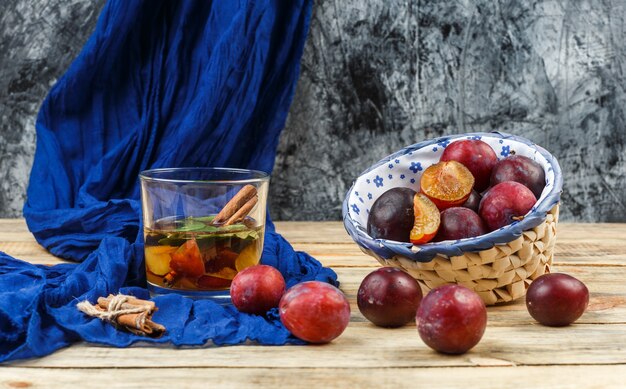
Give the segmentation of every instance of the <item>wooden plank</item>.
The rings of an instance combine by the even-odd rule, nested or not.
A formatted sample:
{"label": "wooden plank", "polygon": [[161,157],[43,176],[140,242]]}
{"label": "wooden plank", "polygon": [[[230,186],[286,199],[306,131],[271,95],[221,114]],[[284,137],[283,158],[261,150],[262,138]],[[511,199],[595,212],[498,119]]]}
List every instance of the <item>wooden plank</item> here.
{"label": "wooden plank", "polygon": [[[278,373],[282,367],[305,371],[296,373],[303,376],[317,369],[339,370],[360,367],[368,368],[368,372],[357,377],[370,377],[370,369],[378,369],[376,377],[399,377],[395,372],[413,373],[411,369],[396,369],[397,367],[416,368],[478,366],[566,364],[626,364],[626,352],[622,347],[626,340],[626,267],[607,265],[626,263],[621,253],[625,239],[620,234],[620,224],[616,230],[602,224],[603,234],[579,229],[577,238],[560,239],[557,247],[570,257],[555,266],[555,270],[566,272],[586,282],[593,294],[588,312],[573,326],[557,329],[539,326],[527,314],[523,301],[503,306],[489,308],[489,326],[482,342],[467,355],[452,357],[434,353],[421,342],[412,324],[399,329],[383,329],[374,327],[361,316],[355,304],[356,291],[362,278],[378,265],[376,261],[361,252],[353,242],[316,243],[307,238],[318,224],[306,222],[291,228],[290,223],[285,223],[284,228],[293,233],[296,249],[304,250],[319,258],[326,265],[335,266],[345,291],[352,304],[352,321],[345,334],[329,345],[318,346],[265,347],[252,345],[217,348],[177,349],[170,347],[138,347],[118,349],[81,344],[62,350],[51,356],[37,360],[18,362],[7,366],[38,367],[42,372],[51,367],[71,368],[77,366],[92,368],[125,366],[131,368],[178,367],[182,370],[170,369],[174,377],[188,369],[225,368],[224,377],[243,361],[246,366]],[[58,262],[34,242],[29,232],[19,230],[20,220],[5,224],[0,221],[0,226],[10,226],[11,232],[0,232],[0,250],[16,256],[46,263]],[[340,223],[331,222],[322,224],[322,235],[336,235],[342,232]],[[290,382],[288,378],[295,375],[279,373],[272,382]],[[572,266],[568,264],[579,260],[595,266]],[[458,369],[473,372],[467,376],[476,377],[476,369]],[[13,240],[6,239],[8,234],[16,234]],[[264,371],[262,376],[274,377]],[[253,382],[264,382],[252,377]],[[468,380],[459,380],[464,386]],[[548,373],[536,373],[544,377]]]}
{"label": "wooden plank", "polygon": [[[606,264],[614,265],[618,264],[626,266],[626,224],[588,224],[560,223],[554,260],[556,264],[587,264],[591,265]],[[375,266],[377,261],[362,253],[358,247],[349,237],[345,231],[341,222],[335,222],[334,228],[326,223],[323,233],[315,235],[316,222],[284,222],[277,224],[277,231],[282,233],[292,244],[295,249],[307,252],[320,260],[327,266]]]}
{"label": "wooden plank", "polygon": [[[626,242],[622,244],[607,245],[582,243],[574,244],[567,244],[558,242],[555,250],[554,261],[555,265],[565,264],[626,266]],[[338,267],[353,266],[368,266],[373,267],[378,266],[378,261],[372,257],[362,252],[355,243],[341,244],[299,243],[293,244],[294,249],[301,251],[305,251],[319,260],[326,266]]]}
{"label": "wooden plank", "polygon": [[0,243],[0,250],[18,258],[51,256],[51,254],[43,247],[34,241],[5,241]]}
{"label": "wooden plank", "polygon": [[307,221],[287,221],[285,222],[275,222],[276,230],[281,234],[289,241],[293,243],[352,243],[352,240],[345,230],[342,222],[338,221],[313,222]]}
{"label": "wooden plank", "polygon": [[0,218],[0,237],[6,232],[29,232],[25,220],[22,218]]}
{"label": "wooden plank", "polygon": [[[344,227],[342,222],[337,221],[331,222],[275,222],[277,231],[285,236],[286,239],[293,243],[348,243],[352,242]],[[606,243],[608,241],[618,242],[626,246],[626,223],[559,223],[558,228],[559,243],[600,242]]]}
{"label": "wooden plank", "polygon": [[[563,264],[626,266],[626,243],[622,245],[619,241],[612,244],[579,242],[575,243],[557,243],[554,262],[556,266]],[[380,264],[372,257],[362,252],[355,243],[294,243],[293,247],[297,250],[306,252],[321,261],[325,266],[338,267],[376,267]],[[0,250],[10,255],[33,263],[51,265],[59,262],[31,238],[20,236],[13,240],[0,240]]]}
{"label": "wooden plank", "polygon": [[50,388],[84,387],[108,389],[114,386],[112,379],[117,380],[119,386],[129,387],[172,388],[191,388],[206,387],[209,382],[211,388],[245,388],[249,387],[296,388],[311,387],[332,388],[389,388],[413,386],[417,387],[476,388],[495,389],[510,386],[537,388],[573,388],[586,387],[609,388],[623,388],[626,369],[625,365],[605,366],[551,366],[483,367],[474,369],[462,368],[429,368],[413,369],[391,368],[346,369],[336,368],[311,369],[303,368],[284,369],[276,368],[180,368],[174,369],[162,368],[159,363],[152,368],[140,369],[117,367],[113,373],[108,369],[54,369],[4,368],[0,373],[0,386],[7,388],[45,387]]}
{"label": "wooden plank", "polygon": [[[352,243],[351,239],[346,232],[342,222],[338,221],[312,222],[308,221],[302,222],[288,221],[275,223],[278,232],[282,234],[288,240],[293,243]],[[583,243],[587,241],[606,242],[611,240],[619,244],[626,244],[626,223],[559,223],[558,231],[559,243]],[[22,238],[32,238],[23,219],[0,219],[0,241],[14,241],[8,237],[18,236]]]}
{"label": "wooden plank", "polygon": [[[563,223],[560,229],[555,254],[555,264],[606,265],[626,265],[626,224],[573,224]],[[326,266],[338,267],[361,266],[377,267],[379,262],[362,252],[344,231],[341,222],[279,222],[276,227],[294,246],[296,250],[305,251],[317,258]],[[25,226],[23,219],[0,219],[0,250],[14,257],[40,264],[54,264],[59,262],[39,246]]]}
{"label": "wooden plank", "polygon": [[441,355],[431,350],[421,341],[414,326],[391,329],[377,328],[367,323],[352,322],[340,337],[325,345],[285,346],[257,346],[251,345],[177,349],[170,346],[117,348],[100,347],[79,343],[49,356],[38,359],[15,362],[9,365],[21,367],[53,367],[57,368],[90,367],[126,367],[147,368],[156,366],[173,367],[217,367],[300,368],[399,367],[407,368],[426,367],[454,367],[492,365],[569,365],[626,364],[626,324],[578,324],[565,328],[553,328],[530,324],[511,327],[488,326],[483,339],[472,351],[460,356]]}
{"label": "wooden plank", "polygon": [[593,293],[589,310],[575,325],[563,328],[549,328],[538,325],[527,313],[523,301],[488,309],[489,323],[484,339],[471,353],[459,357],[442,356],[431,351],[419,339],[413,324],[397,329],[384,329],[373,326],[362,317],[355,304],[356,292],[361,281],[372,268],[351,268],[337,269],[344,290],[351,302],[351,324],[343,335],[329,345],[318,346],[265,347],[255,345],[214,348],[179,350],[169,347],[137,347],[126,349],[116,349],[80,344],[39,360],[19,362],[16,366],[61,367],[84,366],[89,367],[108,366],[149,367],[169,361],[174,366],[227,367],[244,359],[248,367],[314,367],[318,368],[359,366],[378,367],[478,366],[485,362],[514,365],[626,363],[626,301],[626,267],[591,267],[567,266],[559,270],[573,275],[585,282]]}
{"label": "wooden plank", "polygon": [[[560,265],[553,268],[554,272],[562,272],[570,274],[585,282],[591,293],[590,305],[588,310],[579,322],[584,323],[626,323],[626,267],[592,267]],[[346,294],[351,303],[351,307],[353,314],[353,320],[362,322],[366,321],[358,311],[356,304],[356,294],[360,283],[367,274],[375,269],[371,267],[355,267],[353,268],[334,268],[338,275],[341,284],[341,288]],[[528,316],[523,298],[510,304],[489,308],[490,325],[509,325],[532,324],[533,320]]]}
{"label": "wooden plank", "polygon": [[[299,243],[293,245],[297,251],[305,251],[320,261],[324,266],[337,267],[379,267],[380,265],[376,259],[361,252],[355,244],[333,244],[327,245],[317,244]],[[621,248],[622,254],[608,254],[603,250],[589,250],[589,256],[584,256],[585,252],[579,252],[577,256],[565,257],[559,253],[564,250],[569,248],[557,245],[554,263],[557,267],[561,265],[582,265],[601,266],[605,265],[614,266],[626,266],[626,247]],[[65,261],[56,258],[51,255],[35,242],[14,242],[0,242],[0,250],[16,258],[39,264],[51,265]]]}

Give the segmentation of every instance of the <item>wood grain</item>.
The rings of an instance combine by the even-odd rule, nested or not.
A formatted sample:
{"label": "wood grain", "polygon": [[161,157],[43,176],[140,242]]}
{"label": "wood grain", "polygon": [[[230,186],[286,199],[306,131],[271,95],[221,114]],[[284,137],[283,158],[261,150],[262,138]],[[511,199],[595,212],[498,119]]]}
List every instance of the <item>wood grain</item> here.
{"label": "wood grain", "polygon": [[[555,265],[568,264],[603,265],[609,263],[613,266],[626,266],[626,224],[587,224],[559,223],[555,257]],[[325,266],[338,267],[378,267],[378,263],[372,258],[361,252],[345,231],[342,222],[276,222],[276,228],[297,250],[304,251],[319,259]],[[39,264],[51,265],[60,261],[52,257],[36,243],[22,219],[0,219],[0,250],[12,256]]]}
{"label": "wood grain", "polygon": [[583,368],[576,366],[534,366],[462,368],[425,368],[415,369],[393,368],[369,368],[365,371],[357,373],[351,368],[291,368],[285,369],[240,367],[232,368],[164,368],[158,364],[150,368],[140,369],[119,367],[114,370],[93,368],[67,369],[40,368],[35,369],[11,367],[0,370],[0,388],[53,388],[86,387],[108,389],[114,386],[111,381],[112,376],[123,381],[123,387],[178,388],[191,388],[206,387],[209,382],[211,388],[256,388],[260,387],[285,388],[391,388],[406,387],[408,383],[414,383],[414,387],[451,388],[474,388],[499,389],[509,382],[520,383],[519,387],[536,388],[546,387],[556,389],[589,387],[600,388],[623,388],[623,378],[626,373],[626,366],[589,365]]}
{"label": "wood grain", "polygon": [[[409,382],[419,383],[419,387],[452,388],[475,388],[500,389],[504,383],[511,382],[523,383],[518,387],[535,388],[578,388],[583,387],[606,388],[623,388],[623,378],[626,373],[626,366],[591,366],[582,367],[576,366],[534,366],[461,368],[428,368],[414,369],[392,368],[371,368],[361,374],[354,374],[353,368],[330,368],[318,369],[296,368],[282,369],[276,368],[198,368],[151,368],[143,369],[115,368],[115,377],[123,377],[123,387],[144,387],[148,382],[150,388],[188,388],[195,389],[206,386],[209,381],[211,388],[256,388],[260,387],[287,388],[317,387],[324,388],[389,388],[406,387]],[[107,369],[40,369],[8,368],[0,372],[0,388],[53,388],[82,387],[88,382],[90,388],[111,389],[111,371]]]}
{"label": "wood grain", "polygon": [[[591,293],[590,305],[586,313],[573,325],[563,328],[542,327],[528,315],[523,299],[510,304],[488,308],[489,323],[482,341],[469,353],[459,356],[442,355],[431,350],[420,339],[413,323],[397,329],[376,328],[361,315],[356,305],[356,294],[361,280],[379,264],[375,260],[362,253],[346,234],[340,222],[280,222],[276,227],[297,249],[305,250],[336,271],[343,289],[351,304],[351,322],[342,336],[328,345],[271,347],[251,344],[231,347],[175,348],[169,345],[155,346],[141,345],[119,349],[79,343],[43,358],[7,363],[0,370],[0,387],[65,386],[90,381],[97,387],[111,384],[107,380],[111,368],[125,377],[125,386],[136,386],[146,382],[155,387],[189,387],[210,381],[214,387],[237,387],[260,386],[301,387],[306,383],[322,387],[403,387],[409,382],[448,387],[501,387],[502,382],[524,382],[523,386],[565,388],[582,386],[623,387],[623,376],[626,371],[626,231],[625,224],[597,224],[583,225],[563,223],[559,226],[555,271],[571,274],[586,283]],[[38,263],[53,264],[62,262],[49,254],[34,241],[22,220],[0,220],[0,251]]]}
{"label": "wood grain", "polygon": [[170,346],[117,348],[101,347],[80,343],[43,358],[12,363],[11,366],[70,368],[78,366],[91,368],[100,367],[128,367],[147,368],[155,366],[168,367],[227,367],[240,366],[263,368],[295,368],[299,367],[320,368],[350,367],[369,368],[385,367],[389,368],[454,367],[516,365],[569,365],[626,364],[626,324],[579,324],[564,328],[547,328],[527,320],[519,325],[502,327],[490,324],[496,320],[492,319],[480,343],[468,353],[460,356],[451,356],[436,353],[423,343],[413,326],[391,329],[378,328],[368,323],[352,321],[344,333],[330,344],[298,346],[262,346],[246,345],[238,346],[177,349]]}

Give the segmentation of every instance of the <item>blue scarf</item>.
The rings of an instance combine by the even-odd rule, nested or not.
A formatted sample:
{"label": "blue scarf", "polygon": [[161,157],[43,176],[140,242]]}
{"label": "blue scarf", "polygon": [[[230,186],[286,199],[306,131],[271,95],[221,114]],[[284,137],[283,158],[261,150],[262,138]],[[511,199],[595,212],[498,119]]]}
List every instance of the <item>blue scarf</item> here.
{"label": "blue scarf", "polygon": [[[168,329],[161,339],[147,339],[122,331],[78,311],[75,303],[120,292],[147,299],[141,235],[138,173],[148,168],[202,166],[251,168],[271,172],[280,132],[284,125],[299,73],[299,65],[311,13],[311,1],[138,1],[112,0],[104,7],[95,31],[81,53],[45,99],[37,119],[37,146],[24,212],[28,226],[39,243],[55,255],[79,263],[51,266],[36,266],[0,253],[0,361],[41,356],[80,340],[120,347],[127,346],[139,340],[177,345],[236,344],[249,340],[272,345],[298,342],[281,324],[275,309],[262,316],[247,315],[207,300],[196,301],[173,294],[153,299],[159,308],[153,319]],[[336,283],[335,273],[304,253],[295,252],[268,221],[262,262],[277,267],[290,285],[313,279]]]}

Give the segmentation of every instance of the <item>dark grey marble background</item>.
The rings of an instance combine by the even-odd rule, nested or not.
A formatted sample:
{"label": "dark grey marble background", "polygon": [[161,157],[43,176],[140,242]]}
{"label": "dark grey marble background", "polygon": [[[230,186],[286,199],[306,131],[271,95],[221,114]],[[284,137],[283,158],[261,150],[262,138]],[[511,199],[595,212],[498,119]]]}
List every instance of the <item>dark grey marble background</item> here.
{"label": "dark grey marble background", "polygon": [[[528,137],[551,151],[559,160],[565,175],[562,218],[579,221],[626,221],[626,2],[617,0],[557,1],[409,1],[318,0],[315,4],[310,33],[302,63],[302,73],[288,122],[282,135],[271,188],[271,212],[275,220],[340,220],[342,198],[357,174],[382,157],[405,146],[427,138],[460,132],[500,130]],[[0,3],[0,218],[20,215],[34,147],[34,119],[39,105],[51,84],[63,73],[92,30],[103,1],[67,0],[36,1],[4,0]]]}

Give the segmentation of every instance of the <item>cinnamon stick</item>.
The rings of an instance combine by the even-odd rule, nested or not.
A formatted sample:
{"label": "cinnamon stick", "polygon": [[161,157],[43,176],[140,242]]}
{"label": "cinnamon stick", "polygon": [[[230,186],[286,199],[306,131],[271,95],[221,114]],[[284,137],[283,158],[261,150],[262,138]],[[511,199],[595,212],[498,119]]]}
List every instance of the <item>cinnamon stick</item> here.
{"label": "cinnamon stick", "polygon": [[137,335],[153,337],[159,337],[166,331],[164,326],[154,322],[148,317],[152,315],[147,312],[142,312],[144,313],[134,314],[122,315],[117,318],[117,324],[127,330]]}
{"label": "cinnamon stick", "polygon": [[213,220],[212,224],[217,225],[229,225],[241,220],[251,211],[258,201],[258,195],[256,187],[252,185],[245,185],[224,207]]}
{"label": "cinnamon stick", "polygon": [[[123,314],[116,317],[116,321],[117,325],[121,326],[131,332],[143,336],[159,336],[165,331],[165,327],[151,320],[151,316],[157,309],[155,303],[152,301],[138,299],[132,296],[125,296],[125,301],[116,308],[123,310],[143,309],[144,312]],[[116,297],[110,294],[107,298],[101,297],[97,299],[98,306],[109,312],[111,300]]]}
{"label": "cinnamon stick", "polygon": [[172,286],[175,282],[178,277],[178,273],[177,273],[173,270],[170,271],[170,272],[166,274],[163,278],[163,283],[168,286]]}
{"label": "cinnamon stick", "polygon": [[165,327],[152,321],[151,316],[157,309],[154,302],[138,299],[132,296],[118,295],[116,296],[110,295],[106,298],[102,297],[98,298],[97,305],[92,305],[88,301],[84,301],[78,304],[78,308],[86,314],[100,318],[137,335],[153,337],[159,337],[166,331]]}
{"label": "cinnamon stick", "polygon": [[[121,309],[130,309],[138,307],[145,307],[150,310],[156,310],[156,306],[154,302],[146,300],[141,300],[131,296],[128,296],[125,302],[121,304]],[[110,301],[114,296],[110,294],[107,298],[99,297],[97,301],[98,305],[108,310]]]}
{"label": "cinnamon stick", "polygon": [[234,224],[244,219],[250,212],[258,202],[258,198],[256,195],[247,202],[233,215],[223,224],[228,225]]}

